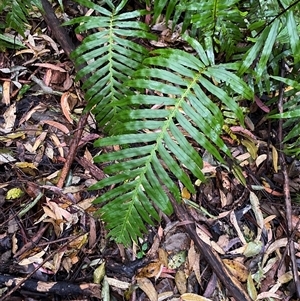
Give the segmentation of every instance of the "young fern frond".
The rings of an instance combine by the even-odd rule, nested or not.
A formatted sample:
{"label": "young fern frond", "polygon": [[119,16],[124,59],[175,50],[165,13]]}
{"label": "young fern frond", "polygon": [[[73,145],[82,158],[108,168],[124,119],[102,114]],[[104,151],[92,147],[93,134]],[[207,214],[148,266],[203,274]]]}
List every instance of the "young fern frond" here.
{"label": "young fern frond", "polygon": [[[88,103],[85,110],[92,110],[100,127],[106,127],[107,132],[109,129],[110,121],[118,110],[118,106],[112,106],[111,103],[128,95],[134,93],[123,84],[132,76],[134,71],[138,69],[143,59],[147,56],[148,52],[144,47],[134,42],[133,39],[142,38],[146,38],[155,39],[156,37],[148,32],[148,26],[144,23],[131,20],[141,16],[147,13],[147,11],[136,11],[120,13],[127,1],[123,1],[116,7],[112,7],[112,12],[88,0],[77,0],[77,2],[95,10],[100,15],[94,16],[88,16],[80,17],[65,23],[66,25],[79,24],[75,31],[79,33],[88,32],[88,36],[84,39],[82,43],[72,54],[77,66],[80,66],[87,63],[77,74],[77,79],[86,78],[82,87],[86,92],[85,98]],[[92,29],[96,32],[93,33],[89,32]],[[111,6],[114,5],[109,1]]]}
{"label": "young fern frond", "polygon": [[[198,57],[180,50],[164,49],[153,51],[152,56],[144,60],[142,68],[134,73],[133,79],[125,83],[137,91],[145,91],[142,93],[128,96],[113,103],[121,109],[113,118],[115,136],[103,138],[96,141],[95,146],[100,147],[111,145],[120,145],[120,150],[110,153],[101,154],[95,158],[95,162],[112,162],[104,171],[110,176],[91,187],[96,190],[107,186],[114,185],[113,189],[100,196],[95,202],[109,202],[100,209],[101,218],[106,222],[110,231],[109,235],[121,243],[128,244],[132,238],[135,242],[145,229],[144,222],[152,224],[154,219],[159,219],[154,205],[167,214],[173,212],[167,193],[171,193],[178,202],[181,198],[179,189],[174,182],[172,175],[183,183],[190,192],[195,192],[194,186],[187,170],[191,172],[194,177],[204,181],[205,178],[201,171],[202,165],[202,158],[189,141],[193,141],[207,150],[220,162],[224,162],[221,151],[230,157],[230,152],[220,137],[223,124],[223,117],[217,103],[221,102],[242,121],[243,115],[237,103],[230,95],[238,94],[250,100],[253,96],[252,92],[242,80],[224,66],[215,66],[209,63],[209,60],[200,44],[194,40],[192,44],[197,51],[201,55]],[[155,105],[161,105],[161,109],[150,109]],[[225,88],[221,89],[219,85],[227,85],[227,93]],[[138,106],[135,110],[129,108]],[[207,94],[213,95],[211,99]]]}

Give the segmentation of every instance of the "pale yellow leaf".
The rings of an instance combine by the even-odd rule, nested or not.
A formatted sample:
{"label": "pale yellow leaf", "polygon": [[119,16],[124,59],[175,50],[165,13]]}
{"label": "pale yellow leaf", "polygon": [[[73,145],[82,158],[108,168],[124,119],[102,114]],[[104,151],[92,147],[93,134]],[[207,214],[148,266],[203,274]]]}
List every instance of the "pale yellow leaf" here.
{"label": "pale yellow leaf", "polygon": [[260,205],[258,197],[256,196],[254,192],[250,191],[250,201],[256,220],[258,226],[257,227],[257,236],[255,240],[256,241],[260,241],[262,233],[265,227],[264,218],[262,212],[260,208]]}
{"label": "pale yellow leaf", "polygon": [[267,158],[267,154],[263,154],[257,157],[255,162],[257,167],[263,163]]}
{"label": "pale yellow leaf", "polygon": [[250,272],[247,278],[247,291],[251,299],[256,300],[257,296],[257,290],[256,290],[254,282],[252,278],[251,274]]}
{"label": "pale yellow leaf", "polygon": [[184,301],[212,301],[212,299],[209,299],[192,293],[186,293],[181,295],[181,300]]}
{"label": "pale yellow leaf", "polygon": [[276,174],[278,171],[278,153],[276,149],[272,144],[271,147],[272,151],[273,167]]}
{"label": "pale yellow leaf", "polygon": [[62,111],[67,120],[72,124],[73,124],[73,121],[70,115],[70,108],[69,104],[68,99],[70,95],[70,93],[69,92],[65,92],[61,97],[61,105]]}
{"label": "pale yellow leaf", "polygon": [[147,278],[143,278],[145,277],[141,278],[137,278],[137,284],[141,290],[143,290],[150,300],[151,301],[158,301],[158,295],[156,290],[154,286],[151,281]]}
{"label": "pale yellow leaf", "polygon": [[180,294],[182,294],[186,293],[187,289],[187,281],[185,273],[181,270],[178,270],[175,275],[175,280],[176,286]]}
{"label": "pale yellow leaf", "polygon": [[93,282],[97,284],[101,284],[100,283],[104,277],[105,275],[105,262],[103,262],[103,263],[98,266],[100,267],[98,267],[94,270],[93,277]]}
{"label": "pale yellow leaf", "polygon": [[25,194],[24,193],[21,188],[13,188],[7,191],[5,199],[10,200],[16,199],[21,197]]}
{"label": "pale yellow leaf", "polygon": [[61,131],[66,134],[69,134],[70,132],[68,128],[64,125],[58,122],[50,120],[44,120],[43,123],[45,123],[51,126],[55,127]]}
{"label": "pale yellow leaf", "polygon": [[3,94],[2,99],[2,103],[4,103],[7,107],[10,103],[10,89],[11,85],[10,81],[4,81],[3,85],[2,86],[2,91],[3,89],[2,96]]}

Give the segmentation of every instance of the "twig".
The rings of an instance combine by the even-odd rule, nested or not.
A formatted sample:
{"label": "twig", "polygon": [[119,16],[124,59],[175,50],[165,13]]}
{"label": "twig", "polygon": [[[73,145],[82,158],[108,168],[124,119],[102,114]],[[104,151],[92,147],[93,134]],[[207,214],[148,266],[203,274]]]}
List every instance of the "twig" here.
{"label": "twig", "polygon": [[9,296],[16,291],[21,287],[25,286],[24,285],[36,272],[38,270],[49,260],[56,254],[60,252],[66,248],[70,242],[76,239],[81,236],[81,234],[76,236],[71,240],[70,240],[64,244],[54,252],[50,254],[45,258],[41,264],[37,265],[37,267],[33,269],[33,271],[28,274],[25,278],[13,278],[15,279],[19,279],[13,283],[10,284],[10,286],[14,286],[14,287],[0,298],[0,301],[6,301]]}
{"label": "twig", "polygon": [[[287,234],[289,239],[293,232],[292,217],[292,213],[291,200],[289,180],[285,158],[283,151],[283,121],[284,120],[280,119],[278,129],[278,135],[280,154],[281,167],[284,179],[283,189],[284,193],[286,212],[286,217],[288,229]],[[291,260],[293,277],[298,298],[300,298],[300,284],[296,259],[295,254],[294,242],[289,240],[290,241],[289,246],[290,256]],[[281,81],[279,87],[279,92],[278,107],[279,113],[283,113],[283,99],[284,89],[283,84]],[[285,62],[283,59],[281,62],[281,77],[285,77]]]}

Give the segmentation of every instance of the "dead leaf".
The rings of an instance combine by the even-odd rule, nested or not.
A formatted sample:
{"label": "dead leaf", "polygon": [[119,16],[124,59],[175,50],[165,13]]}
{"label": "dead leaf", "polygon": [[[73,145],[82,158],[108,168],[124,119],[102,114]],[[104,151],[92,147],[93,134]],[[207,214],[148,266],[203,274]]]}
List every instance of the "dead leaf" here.
{"label": "dead leaf", "polygon": [[150,278],[155,277],[156,279],[159,278],[160,275],[162,271],[163,265],[161,262],[157,261],[158,262],[153,262],[142,268],[138,274],[137,273],[137,277],[142,278]]}
{"label": "dead leaf", "polygon": [[0,126],[0,131],[7,134],[11,132],[14,126],[16,118],[16,104],[14,103],[4,112],[3,116],[5,123],[4,121],[4,125]]}
{"label": "dead leaf", "polygon": [[223,262],[234,277],[235,277],[241,282],[246,282],[248,277],[249,272],[247,268],[241,263],[235,260],[223,259]]}
{"label": "dead leaf", "polygon": [[64,125],[58,122],[50,120],[43,120],[42,123],[45,123],[51,126],[55,127],[61,131],[66,134],[69,134],[70,132],[68,128]]}
{"label": "dead leaf", "polygon": [[137,284],[141,290],[143,290],[150,300],[151,301],[158,301],[158,295],[156,290],[154,286],[151,281],[147,278],[137,278]]}
{"label": "dead leaf", "polygon": [[3,90],[2,95],[2,103],[4,103],[7,107],[10,103],[10,96],[11,82],[9,81],[4,81],[2,89]]}
{"label": "dead leaf", "polygon": [[273,167],[275,172],[277,173],[278,171],[278,153],[276,149],[273,145],[270,145],[270,146],[272,150],[272,151]]}
{"label": "dead leaf", "polygon": [[176,286],[180,294],[182,294],[186,293],[187,289],[187,281],[185,273],[182,271],[180,270],[176,272],[175,276],[175,280]]}
{"label": "dead leaf", "polygon": [[61,107],[64,115],[68,121],[72,124],[73,124],[73,121],[71,117],[70,116],[70,107],[68,101],[68,97],[69,99],[70,94],[69,92],[65,92],[61,97]]}
{"label": "dead leaf", "polygon": [[212,299],[209,299],[192,293],[186,293],[182,295],[181,296],[181,300],[184,301],[212,301]]}
{"label": "dead leaf", "polygon": [[263,154],[257,157],[255,162],[257,167],[259,167],[259,165],[261,165],[267,158],[267,154]]}

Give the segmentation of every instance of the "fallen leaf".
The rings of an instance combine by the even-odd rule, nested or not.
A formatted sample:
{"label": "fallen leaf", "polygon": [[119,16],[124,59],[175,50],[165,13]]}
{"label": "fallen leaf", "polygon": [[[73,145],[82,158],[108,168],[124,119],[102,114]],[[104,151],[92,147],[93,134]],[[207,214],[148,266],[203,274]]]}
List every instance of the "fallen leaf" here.
{"label": "fallen leaf", "polygon": [[187,281],[185,273],[181,270],[180,270],[176,272],[175,276],[175,280],[176,286],[180,294],[182,294],[186,293],[187,289]]}
{"label": "fallen leaf", "polygon": [[2,95],[2,101],[7,107],[10,103],[10,96],[11,82],[9,81],[4,81],[2,88],[3,92],[2,93],[3,97]]}
{"label": "fallen leaf", "polygon": [[69,92],[65,92],[61,97],[61,107],[64,115],[68,121],[72,124],[73,124],[73,121],[71,117],[70,116],[70,107],[68,101],[68,97],[69,99],[70,94]]}
{"label": "fallen leaf", "polygon": [[234,277],[235,277],[241,282],[246,282],[248,277],[249,272],[247,268],[241,263],[235,260],[225,259],[222,260],[222,261]]}
{"label": "fallen leaf", "polygon": [[212,299],[209,299],[192,293],[186,293],[182,295],[181,296],[181,300],[184,301],[212,301]]}
{"label": "fallen leaf", "polygon": [[94,270],[93,277],[93,282],[97,284],[100,284],[103,279],[105,275],[105,262],[103,262],[103,263],[98,266],[100,267],[98,267]]}
{"label": "fallen leaf", "polygon": [[5,199],[10,200],[12,200],[22,197],[24,194],[23,190],[20,188],[13,188],[7,191]]}
{"label": "fallen leaf", "polygon": [[156,290],[154,286],[151,281],[147,278],[137,278],[137,284],[141,290],[143,290],[150,300],[151,301],[158,301],[158,295]]}
{"label": "fallen leaf", "polygon": [[43,120],[42,122],[54,127],[55,127],[61,131],[66,134],[69,134],[70,132],[68,128],[64,125],[55,121],[49,120]]}

